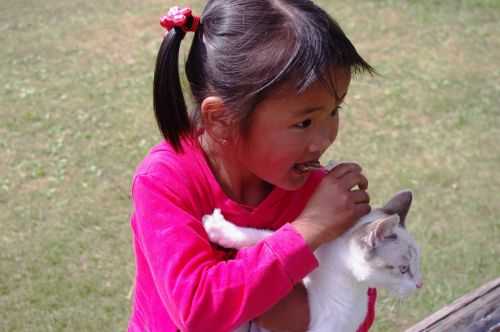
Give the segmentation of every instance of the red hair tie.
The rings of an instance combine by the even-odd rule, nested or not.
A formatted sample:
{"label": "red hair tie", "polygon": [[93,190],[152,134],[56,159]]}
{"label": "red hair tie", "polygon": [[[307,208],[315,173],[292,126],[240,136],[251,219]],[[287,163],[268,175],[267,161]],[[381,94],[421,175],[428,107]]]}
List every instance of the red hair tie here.
{"label": "red hair tie", "polygon": [[180,8],[177,6],[170,8],[166,16],[162,16],[160,20],[160,25],[168,31],[175,27],[181,28],[185,32],[191,31],[194,32],[196,31],[200,23],[200,17],[192,15],[192,10],[189,8]]}

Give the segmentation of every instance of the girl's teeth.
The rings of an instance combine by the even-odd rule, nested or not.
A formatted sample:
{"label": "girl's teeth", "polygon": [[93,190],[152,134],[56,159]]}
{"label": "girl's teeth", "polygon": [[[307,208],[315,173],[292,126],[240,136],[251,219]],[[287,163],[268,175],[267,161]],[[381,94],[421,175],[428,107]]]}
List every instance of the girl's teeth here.
{"label": "girl's teeth", "polygon": [[297,164],[296,167],[300,172],[306,172],[311,170],[323,168],[319,162],[306,162],[308,163]]}

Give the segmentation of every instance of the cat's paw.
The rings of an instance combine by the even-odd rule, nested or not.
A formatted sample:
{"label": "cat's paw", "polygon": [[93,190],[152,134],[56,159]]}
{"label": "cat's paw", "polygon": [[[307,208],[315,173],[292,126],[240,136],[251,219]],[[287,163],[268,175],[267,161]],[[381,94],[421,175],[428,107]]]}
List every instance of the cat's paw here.
{"label": "cat's paw", "polygon": [[237,240],[233,238],[235,233],[235,226],[229,222],[225,220],[220,211],[220,209],[215,209],[213,215],[207,215],[203,216],[202,220],[204,228],[209,238],[210,242],[214,243],[226,248],[238,248]]}
{"label": "cat's paw", "polygon": [[203,225],[206,232],[211,243],[212,242],[218,244],[220,244],[220,242],[223,238],[224,234],[223,235],[223,230],[220,222],[217,218],[212,215],[205,215],[203,218]]}

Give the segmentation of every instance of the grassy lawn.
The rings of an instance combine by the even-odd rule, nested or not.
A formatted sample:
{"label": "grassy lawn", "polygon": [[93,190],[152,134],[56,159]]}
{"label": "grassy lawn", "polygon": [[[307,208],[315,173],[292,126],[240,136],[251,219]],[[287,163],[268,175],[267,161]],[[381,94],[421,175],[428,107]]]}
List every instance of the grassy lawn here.
{"label": "grassy lawn", "polygon": [[[121,1],[3,0],[0,4],[0,204],[0,331],[125,331],[130,305],[129,294],[134,272],[129,225],[130,204],[128,190],[132,172],[144,154],[160,137],[153,121],[151,89],[155,55],[163,34],[158,23],[159,17],[174,1]],[[318,2],[337,18],[359,50],[382,75],[374,78],[362,77],[352,83],[338,141],[324,158],[359,160],[370,180],[370,193],[375,204],[380,204],[393,193],[403,188],[411,188],[416,195],[408,226],[422,245],[425,287],[418,295],[402,303],[381,296],[375,331],[400,331],[463,294],[500,275],[500,77],[500,2],[496,0],[405,0],[341,1],[323,0]]]}

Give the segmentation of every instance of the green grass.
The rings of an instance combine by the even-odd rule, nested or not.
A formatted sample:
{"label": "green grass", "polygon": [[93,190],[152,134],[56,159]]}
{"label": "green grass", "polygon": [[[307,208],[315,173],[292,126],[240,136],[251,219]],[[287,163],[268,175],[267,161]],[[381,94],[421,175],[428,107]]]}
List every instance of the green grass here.
{"label": "green grass", "polygon": [[[153,120],[151,90],[155,56],[162,34],[157,19],[173,1],[55,1],[7,0],[0,3],[0,150],[0,223],[2,230],[0,237],[0,331],[125,331],[130,302],[128,295],[133,278],[134,266],[128,221],[130,210],[128,191],[132,171],[149,147],[160,139]],[[374,78],[362,77],[352,83],[338,141],[325,158],[359,160],[370,180],[370,193],[375,204],[380,204],[393,193],[403,188],[411,188],[416,194],[408,225],[422,246],[425,287],[417,296],[401,304],[383,296],[379,302],[376,331],[400,331],[463,294],[500,275],[500,205],[498,191],[500,187],[500,38],[500,3],[494,0],[430,1],[349,1],[318,1],[337,18],[361,53],[377,68],[381,75]]]}

